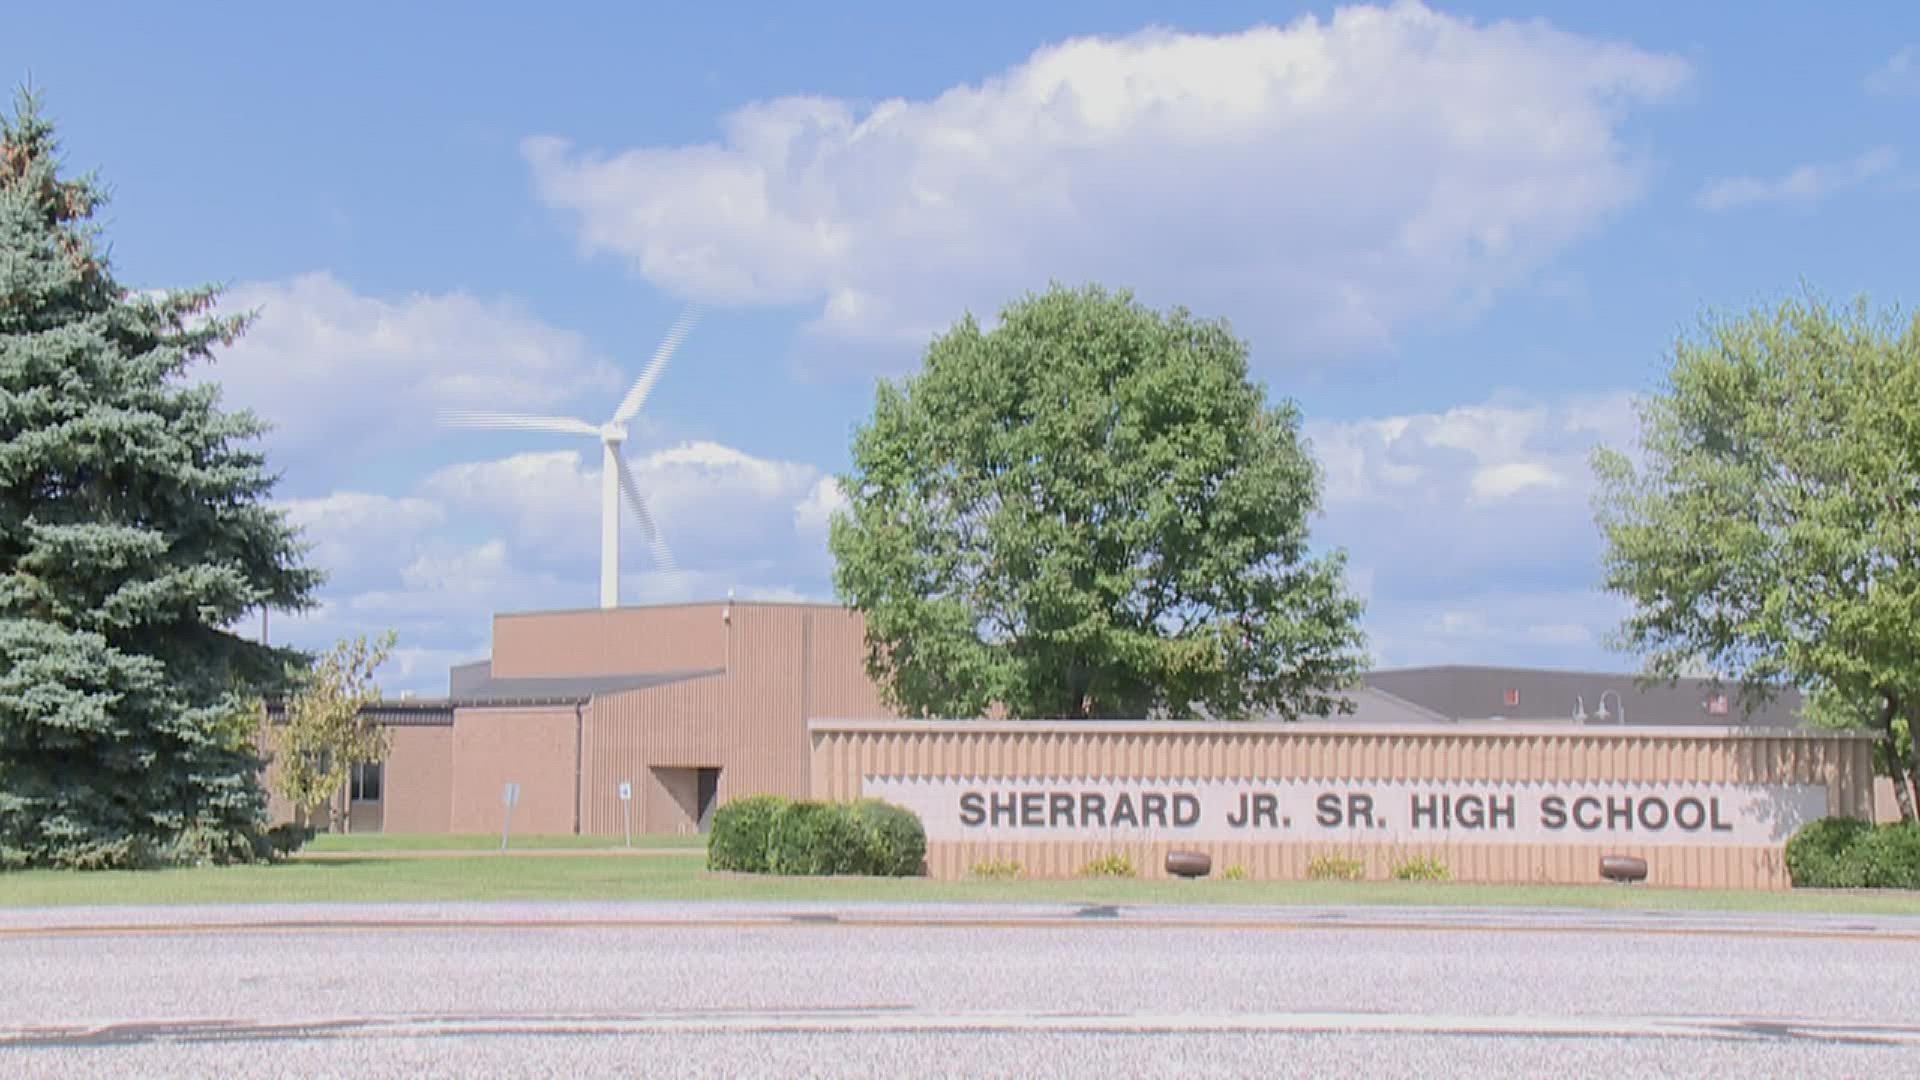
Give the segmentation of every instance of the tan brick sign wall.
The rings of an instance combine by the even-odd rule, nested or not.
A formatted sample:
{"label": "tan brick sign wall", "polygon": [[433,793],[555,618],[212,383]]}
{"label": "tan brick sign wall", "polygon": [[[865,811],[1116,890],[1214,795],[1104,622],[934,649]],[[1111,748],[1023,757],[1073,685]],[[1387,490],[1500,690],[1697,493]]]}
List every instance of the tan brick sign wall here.
{"label": "tan brick sign wall", "polygon": [[1018,860],[1030,874],[1066,877],[1095,857],[1123,851],[1148,875],[1160,876],[1169,849],[1207,851],[1218,870],[1237,863],[1255,878],[1299,878],[1318,854],[1360,858],[1372,877],[1386,877],[1394,863],[1417,855],[1440,858],[1458,879],[1511,882],[1592,882],[1603,853],[1646,857],[1650,883],[1694,887],[1780,888],[1787,885],[1782,846],[1800,824],[1826,815],[1872,816],[1870,741],[1855,735],[1772,730],[1487,724],[1392,727],[1330,723],[1260,724],[817,721],[810,728],[814,793],[821,798],[880,797],[915,810],[928,827],[930,873],[956,879],[984,860]]}

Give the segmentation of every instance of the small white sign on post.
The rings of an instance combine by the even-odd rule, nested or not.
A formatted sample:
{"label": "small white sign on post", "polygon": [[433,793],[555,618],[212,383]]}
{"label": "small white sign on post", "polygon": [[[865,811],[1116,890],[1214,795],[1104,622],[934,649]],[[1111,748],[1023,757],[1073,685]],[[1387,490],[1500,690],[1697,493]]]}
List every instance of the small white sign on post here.
{"label": "small white sign on post", "polygon": [[631,782],[622,780],[618,788],[618,794],[623,806],[623,817],[626,847],[631,847],[631,823],[630,808],[632,793]]}
{"label": "small white sign on post", "polygon": [[512,810],[519,800],[520,789],[518,783],[509,781],[505,784],[503,792],[503,803],[505,807],[501,847],[503,851],[507,848],[510,829]]}

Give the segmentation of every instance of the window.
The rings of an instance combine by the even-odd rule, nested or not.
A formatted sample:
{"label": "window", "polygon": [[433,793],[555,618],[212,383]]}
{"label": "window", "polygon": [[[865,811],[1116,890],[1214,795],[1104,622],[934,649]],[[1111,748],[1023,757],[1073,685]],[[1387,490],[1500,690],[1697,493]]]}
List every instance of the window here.
{"label": "window", "polygon": [[1505,690],[1504,699],[1506,707],[1514,707],[1520,705],[1520,691],[1516,688],[1509,688]]}
{"label": "window", "polygon": [[374,802],[381,801],[382,795],[383,767],[381,762],[354,766],[351,782],[351,800],[358,802]]}

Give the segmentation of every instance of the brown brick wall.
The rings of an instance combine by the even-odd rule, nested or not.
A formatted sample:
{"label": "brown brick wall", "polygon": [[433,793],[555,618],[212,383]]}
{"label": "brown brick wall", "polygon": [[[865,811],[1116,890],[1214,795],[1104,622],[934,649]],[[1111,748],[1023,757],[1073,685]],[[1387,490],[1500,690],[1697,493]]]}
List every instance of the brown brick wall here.
{"label": "brown brick wall", "polygon": [[[572,834],[576,815],[575,788],[576,713],[574,707],[458,709],[452,733],[452,769],[450,831],[457,833],[498,832],[506,814],[501,795],[506,782],[512,780],[520,785],[520,800],[513,812],[512,831],[525,834]],[[396,785],[407,782],[396,772],[393,781]]]}
{"label": "brown brick wall", "polygon": [[388,728],[389,750],[383,777],[384,831],[391,833],[442,833],[450,831],[454,774],[453,752],[455,728],[450,726],[396,726]]}

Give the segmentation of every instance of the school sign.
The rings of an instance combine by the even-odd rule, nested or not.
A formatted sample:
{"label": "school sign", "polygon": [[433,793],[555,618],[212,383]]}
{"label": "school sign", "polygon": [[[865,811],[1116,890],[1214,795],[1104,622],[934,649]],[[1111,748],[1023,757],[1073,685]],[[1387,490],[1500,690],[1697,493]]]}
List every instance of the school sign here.
{"label": "school sign", "polygon": [[1062,778],[1009,781],[983,779],[868,776],[861,781],[863,794],[914,810],[925,824],[930,842],[1028,841],[1097,835],[1137,841],[1293,841],[1354,843],[1620,841],[1666,845],[1783,843],[1799,825],[1827,815],[1828,789],[1821,785],[1631,784],[1432,783],[1289,781],[1086,781]]}
{"label": "school sign", "polygon": [[1441,859],[1459,880],[1593,882],[1603,853],[1647,858],[1652,883],[1678,886],[1785,888],[1783,845],[1803,824],[1829,815],[1871,817],[1871,740],[1850,733],[1698,727],[1588,727],[1566,724],[1444,724],[1407,726],[1341,724],[1035,723],[968,721],[815,721],[810,730],[816,798],[880,798],[915,811],[928,830],[930,874],[957,879],[985,860],[1018,860],[1030,875],[1069,876],[1089,859],[1124,850],[1144,872],[1158,873],[1167,850],[1208,851],[1217,868],[1238,864],[1255,878],[1299,878],[1315,855],[1359,857],[1380,877],[1394,860],[1420,855]]}

